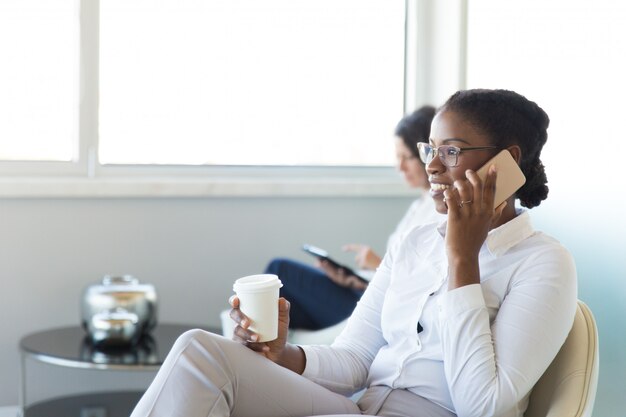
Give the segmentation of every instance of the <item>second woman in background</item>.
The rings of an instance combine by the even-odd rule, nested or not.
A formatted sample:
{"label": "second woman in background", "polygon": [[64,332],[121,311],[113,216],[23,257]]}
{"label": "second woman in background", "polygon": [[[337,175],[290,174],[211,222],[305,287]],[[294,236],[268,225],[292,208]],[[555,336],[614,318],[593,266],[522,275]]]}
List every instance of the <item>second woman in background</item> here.
{"label": "second woman in background", "polygon": [[[367,285],[341,268],[334,267],[327,262],[321,262],[318,268],[293,260],[282,258],[276,258],[269,263],[264,273],[277,274],[283,283],[280,295],[290,301],[290,328],[314,330],[322,329],[336,324],[350,316]],[[431,123],[435,113],[435,108],[431,106],[424,106],[401,119],[395,130],[395,149],[398,170],[402,172],[405,180],[410,187],[420,190],[421,194],[412,204],[388,240],[388,248],[400,241],[405,234],[417,225],[429,223],[441,218],[434,209],[434,204],[428,193],[430,186],[424,165],[420,160],[416,143],[423,142],[428,143]],[[359,269],[373,272],[380,264],[381,258],[370,246],[362,244],[346,244],[342,249],[355,253],[355,261]]]}

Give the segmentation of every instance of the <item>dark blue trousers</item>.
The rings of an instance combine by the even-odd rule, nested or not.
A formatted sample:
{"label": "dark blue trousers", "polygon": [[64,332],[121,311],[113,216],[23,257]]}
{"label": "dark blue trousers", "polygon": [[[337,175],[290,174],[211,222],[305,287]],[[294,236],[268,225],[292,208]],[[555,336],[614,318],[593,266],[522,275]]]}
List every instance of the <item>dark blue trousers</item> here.
{"label": "dark blue trousers", "polygon": [[350,316],[363,292],[342,287],[334,283],[319,269],[300,262],[282,258],[278,258],[271,261],[267,267],[265,273],[278,275],[283,284],[279,294],[290,302],[290,328],[316,330],[328,327],[340,322]]}

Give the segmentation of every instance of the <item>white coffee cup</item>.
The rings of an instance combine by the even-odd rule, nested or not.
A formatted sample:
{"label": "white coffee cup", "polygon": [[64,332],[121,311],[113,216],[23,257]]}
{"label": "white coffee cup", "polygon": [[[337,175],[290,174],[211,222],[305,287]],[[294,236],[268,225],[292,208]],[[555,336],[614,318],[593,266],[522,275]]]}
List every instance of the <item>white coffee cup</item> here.
{"label": "white coffee cup", "polygon": [[279,289],[283,286],[277,275],[270,274],[260,274],[243,277],[236,280],[232,287],[240,301],[240,310],[250,319],[251,323],[249,329],[258,334],[259,334],[259,342],[271,341],[277,338],[278,334],[278,309]]}

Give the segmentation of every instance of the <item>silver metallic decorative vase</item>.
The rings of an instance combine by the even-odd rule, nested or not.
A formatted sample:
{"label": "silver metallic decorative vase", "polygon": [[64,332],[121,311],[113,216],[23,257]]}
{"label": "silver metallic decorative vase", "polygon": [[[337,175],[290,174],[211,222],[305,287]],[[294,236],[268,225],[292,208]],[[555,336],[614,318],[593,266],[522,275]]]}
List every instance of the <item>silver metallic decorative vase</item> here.
{"label": "silver metallic decorative vase", "polygon": [[157,295],[155,287],[150,284],[143,284],[131,275],[115,276],[108,275],[103,278],[101,283],[89,286],[84,291],[81,304],[81,313],[82,325],[87,332],[92,343],[97,346],[127,346],[136,344],[143,335],[149,333],[157,324]]}

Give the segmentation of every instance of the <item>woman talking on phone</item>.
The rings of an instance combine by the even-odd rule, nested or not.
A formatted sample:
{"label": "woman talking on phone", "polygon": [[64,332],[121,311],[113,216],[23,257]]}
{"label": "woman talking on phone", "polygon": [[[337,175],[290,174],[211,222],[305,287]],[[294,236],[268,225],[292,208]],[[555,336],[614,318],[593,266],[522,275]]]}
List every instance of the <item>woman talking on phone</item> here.
{"label": "woman talking on phone", "polygon": [[[455,93],[438,111],[433,121],[429,145],[420,145],[420,155],[426,166],[437,211],[448,216],[444,222],[416,227],[400,243],[389,250],[343,331],[331,346],[297,346],[286,343],[290,304],[284,299],[279,300],[279,335],[275,341],[256,343],[258,335],[248,329],[250,320],[241,313],[237,297],[231,298],[232,316],[238,323],[233,340],[196,329],[181,336],[131,416],[188,416],[292,417],[334,414],[429,417],[521,417],[526,409],[530,391],[558,352],[573,323],[577,299],[576,274],[572,256],[558,241],[532,228],[529,211],[514,206],[517,199],[523,207],[533,208],[548,196],[546,175],[539,155],[547,139],[548,116],[537,104],[516,93],[505,90],[468,90]],[[497,177],[509,175],[489,163],[484,180],[475,172],[503,149],[509,152],[524,173],[527,182],[497,207],[494,203]],[[345,396],[366,388],[357,403]]]}

